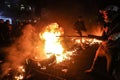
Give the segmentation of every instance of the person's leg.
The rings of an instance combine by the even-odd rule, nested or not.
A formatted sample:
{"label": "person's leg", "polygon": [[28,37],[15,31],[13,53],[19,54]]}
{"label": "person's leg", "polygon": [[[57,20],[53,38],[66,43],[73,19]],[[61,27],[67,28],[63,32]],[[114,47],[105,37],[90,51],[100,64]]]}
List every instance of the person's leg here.
{"label": "person's leg", "polygon": [[112,58],[110,54],[108,53],[105,54],[105,55],[107,63],[106,69],[108,73],[109,72],[111,64],[111,60]]}
{"label": "person's leg", "polygon": [[94,70],[95,64],[99,56],[105,56],[105,52],[102,47],[102,44],[97,50],[92,64],[90,68],[91,69],[89,69],[84,72],[92,72]]}

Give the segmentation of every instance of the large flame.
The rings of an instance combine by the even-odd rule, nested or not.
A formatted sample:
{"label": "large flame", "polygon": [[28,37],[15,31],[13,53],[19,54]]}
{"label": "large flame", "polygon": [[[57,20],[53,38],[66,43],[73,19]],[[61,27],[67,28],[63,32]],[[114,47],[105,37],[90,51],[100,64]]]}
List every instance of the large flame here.
{"label": "large flame", "polygon": [[[57,23],[52,23],[44,28],[43,32],[40,33],[40,37],[43,41],[44,39],[44,53],[46,54],[47,58],[50,58],[53,54],[56,58],[56,62],[58,63],[61,62],[66,59],[70,59],[70,57],[68,56],[72,55],[73,52],[72,51],[68,52],[70,51],[65,51],[65,49],[62,44],[61,42],[64,37],[62,38],[63,37],[58,37],[56,36],[60,36],[64,34],[64,32],[62,28],[60,27],[59,26]],[[95,44],[97,41],[97,43],[101,43],[101,41],[96,39],[83,38],[83,41],[81,42],[85,43],[89,43],[89,45]],[[80,45],[80,42],[81,44],[80,39],[75,39],[75,42],[73,43],[79,43]]]}
{"label": "large flame", "polygon": [[41,36],[44,41],[45,46],[44,47],[44,51],[46,55],[48,58],[53,55],[57,56],[56,57],[57,63],[61,62],[62,60],[63,62],[64,57],[63,56],[64,52],[63,54],[64,50],[64,49],[61,43],[61,39],[62,38],[58,37],[55,36],[59,36],[63,34],[64,33],[62,28],[60,27],[59,26],[57,23],[51,23],[51,24],[47,26],[44,30],[44,31],[41,35]]}

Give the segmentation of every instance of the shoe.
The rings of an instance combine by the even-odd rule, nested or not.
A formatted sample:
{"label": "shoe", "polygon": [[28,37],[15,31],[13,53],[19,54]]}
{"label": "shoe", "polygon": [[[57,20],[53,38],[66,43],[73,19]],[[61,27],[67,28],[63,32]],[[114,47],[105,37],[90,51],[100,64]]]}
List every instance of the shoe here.
{"label": "shoe", "polygon": [[94,72],[94,70],[93,69],[89,69],[84,71],[86,72],[84,73],[90,74]]}

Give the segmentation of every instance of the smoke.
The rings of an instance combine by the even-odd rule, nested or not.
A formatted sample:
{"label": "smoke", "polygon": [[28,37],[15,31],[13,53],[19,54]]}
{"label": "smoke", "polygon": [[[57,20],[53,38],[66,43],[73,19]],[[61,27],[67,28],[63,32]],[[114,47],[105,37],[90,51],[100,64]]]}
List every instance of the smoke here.
{"label": "smoke", "polygon": [[[46,7],[41,9],[41,18],[44,19],[45,22],[43,23],[45,24],[53,22],[57,22],[59,25],[63,27],[66,35],[75,35],[77,34],[75,30],[73,29],[74,25],[74,24],[78,18],[78,16],[82,16],[86,27],[87,29],[87,33],[91,33],[95,34],[92,32],[96,31],[96,29],[97,27],[99,31],[99,28],[102,28],[98,25],[95,24],[97,24],[98,12],[97,13],[98,9],[98,6],[96,2],[88,1],[91,3],[86,3],[83,1],[65,1],[61,2],[63,1],[56,2],[56,4],[55,4],[51,1]],[[97,32],[96,34],[98,34]],[[96,5],[93,5],[94,4]]]}
{"label": "smoke", "polygon": [[8,55],[6,57],[6,61],[2,66],[2,75],[0,77],[3,77],[8,74],[10,70],[15,70],[20,66],[25,64],[27,58],[28,59],[35,59],[36,55],[39,60],[43,60],[45,57],[44,53],[43,52],[43,47],[42,49],[43,45],[43,42],[40,40],[39,35],[36,31],[35,27],[29,24],[30,25],[26,25],[22,31],[23,35],[17,39],[16,40],[11,46],[5,49],[5,51]]}

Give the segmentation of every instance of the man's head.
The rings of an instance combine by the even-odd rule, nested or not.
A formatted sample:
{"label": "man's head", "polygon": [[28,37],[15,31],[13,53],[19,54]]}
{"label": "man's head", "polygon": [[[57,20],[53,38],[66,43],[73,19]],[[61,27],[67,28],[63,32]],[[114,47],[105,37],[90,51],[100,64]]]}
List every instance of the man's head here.
{"label": "man's head", "polygon": [[102,16],[104,20],[106,23],[111,22],[119,15],[119,7],[114,5],[110,5],[106,7],[102,10],[99,10],[100,14],[102,14]]}
{"label": "man's head", "polygon": [[4,23],[4,20],[2,19],[0,19],[0,23]]}

